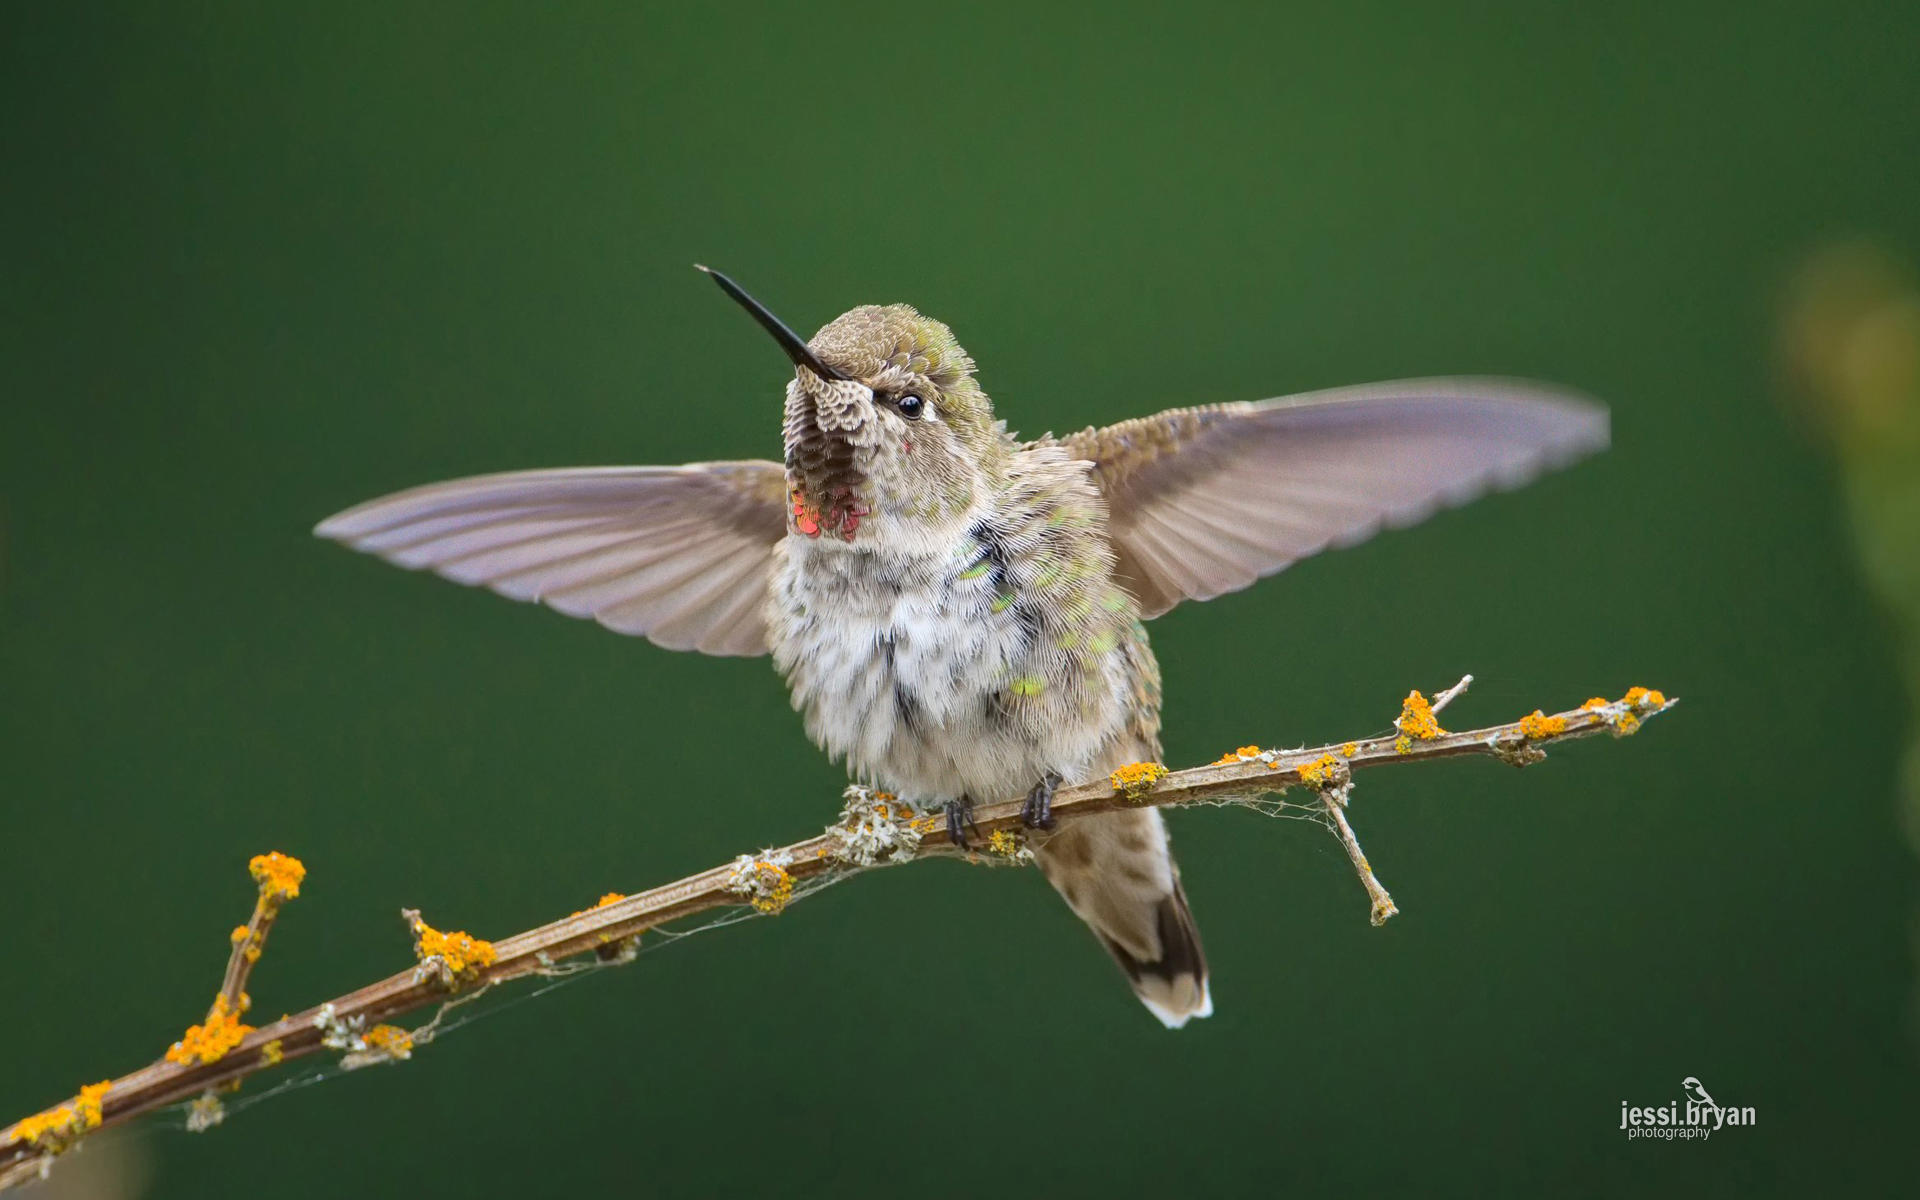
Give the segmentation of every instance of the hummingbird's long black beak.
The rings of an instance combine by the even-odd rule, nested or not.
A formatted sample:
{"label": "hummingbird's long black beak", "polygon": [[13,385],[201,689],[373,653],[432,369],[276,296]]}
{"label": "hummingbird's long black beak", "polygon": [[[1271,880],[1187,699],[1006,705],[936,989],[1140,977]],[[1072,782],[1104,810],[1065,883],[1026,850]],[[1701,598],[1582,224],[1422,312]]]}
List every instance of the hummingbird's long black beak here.
{"label": "hummingbird's long black beak", "polygon": [[697,269],[711,276],[721,289],[748,311],[773,338],[796,366],[805,366],[816,375],[826,380],[851,380],[851,376],[823,363],[797,334],[726,275],[702,264],[695,264]]}

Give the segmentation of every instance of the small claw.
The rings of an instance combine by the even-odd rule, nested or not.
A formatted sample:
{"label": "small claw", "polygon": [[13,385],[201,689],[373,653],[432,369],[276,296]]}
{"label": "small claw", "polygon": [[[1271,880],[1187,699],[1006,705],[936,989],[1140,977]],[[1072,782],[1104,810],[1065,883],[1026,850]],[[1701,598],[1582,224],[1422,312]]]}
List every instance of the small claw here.
{"label": "small claw", "polygon": [[1022,822],[1029,829],[1051,829],[1055,824],[1051,809],[1054,793],[1063,779],[1058,773],[1048,772],[1030,791],[1023,806]]}
{"label": "small claw", "polygon": [[973,817],[973,804],[970,798],[964,797],[958,800],[948,802],[945,806],[948,836],[952,844],[962,849],[971,848],[967,835],[969,828],[976,837],[979,831]]}

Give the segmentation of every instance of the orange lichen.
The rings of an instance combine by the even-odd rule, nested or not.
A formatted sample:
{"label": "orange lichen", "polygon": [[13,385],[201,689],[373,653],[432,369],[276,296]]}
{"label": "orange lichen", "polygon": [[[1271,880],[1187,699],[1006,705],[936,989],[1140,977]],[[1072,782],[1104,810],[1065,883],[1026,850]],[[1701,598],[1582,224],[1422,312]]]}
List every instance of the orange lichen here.
{"label": "orange lichen", "polygon": [[1602,697],[1593,697],[1584,702],[1580,708],[1584,711],[1592,711],[1604,708],[1611,702]]}
{"label": "orange lichen", "polygon": [[1411,740],[1431,740],[1447,733],[1439,724],[1431,703],[1420,691],[1416,690],[1409,693],[1404,701],[1401,715],[1393,722],[1403,736],[1395,742],[1398,752],[1404,753],[1410,748]]}
{"label": "orange lichen", "polygon": [[1566,718],[1558,716],[1546,716],[1542,710],[1537,709],[1520,720],[1520,728],[1523,735],[1530,739],[1538,739],[1565,732],[1568,726]]}
{"label": "orange lichen", "polygon": [[1349,742],[1344,744],[1340,749],[1340,754],[1344,757],[1351,758],[1358,752],[1358,744],[1354,742]]}
{"label": "orange lichen", "polygon": [[1001,829],[992,833],[987,840],[987,849],[994,854],[1010,858],[1016,856],[1021,848],[1020,838],[1010,830]]}
{"label": "orange lichen", "polygon": [[414,1045],[414,1040],[409,1032],[395,1025],[382,1023],[374,1026],[363,1034],[362,1038],[368,1050],[377,1052],[389,1058],[403,1061],[409,1058]]}
{"label": "orange lichen", "polygon": [[1156,784],[1169,773],[1168,769],[1159,763],[1147,762],[1137,762],[1120,767],[1110,773],[1110,781],[1114,789],[1122,793],[1127,800],[1137,803],[1150,793]]}
{"label": "orange lichen", "polygon": [[609,892],[602,895],[590,909],[576,911],[570,915],[578,917],[593,909],[602,908],[618,902],[627,898],[625,894],[616,892]]}
{"label": "orange lichen", "polygon": [[275,851],[253,857],[249,863],[249,872],[259,885],[262,902],[274,904],[297,897],[307,869],[297,858]]}
{"label": "orange lichen", "polygon": [[241,925],[235,927],[230,934],[230,941],[236,945],[246,940],[250,932],[249,926],[245,925]]}
{"label": "orange lichen", "polygon": [[1606,718],[1616,736],[1629,736],[1636,732],[1642,723],[1642,715],[1658,712],[1669,703],[1663,692],[1635,685],[1618,702],[1608,702],[1598,698],[1587,702],[1586,709],[1615,709]]}
{"label": "orange lichen", "polygon": [[284,1059],[284,1049],[281,1039],[274,1039],[263,1045],[260,1050],[261,1060],[265,1065],[272,1066],[279,1065]]}
{"label": "orange lichen", "polygon": [[191,1026],[165,1053],[165,1060],[185,1065],[213,1063],[221,1059],[244,1039],[255,1028],[242,1022],[239,1016],[250,1007],[250,999],[242,992],[238,1006],[230,1006],[225,993],[217,996],[204,1023]]}
{"label": "orange lichen", "polygon": [[1311,762],[1303,764],[1296,769],[1302,782],[1315,787],[1322,787],[1337,781],[1341,771],[1341,762],[1334,754],[1326,754]]}
{"label": "orange lichen", "polygon": [[83,1086],[73,1100],[22,1120],[6,1131],[4,1140],[26,1142],[44,1150],[61,1151],[69,1148],[78,1138],[101,1124],[104,1098],[111,1087],[111,1081],[103,1081],[95,1084]]}
{"label": "orange lichen", "polygon": [[95,1084],[83,1086],[74,1102],[75,1113],[84,1128],[89,1129],[98,1127],[102,1120],[104,1098],[111,1088],[111,1081],[104,1080]]}
{"label": "orange lichen", "polygon": [[471,936],[463,931],[440,932],[415,916],[413,923],[416,956],[424,965],[437,960],[451,979],[457,981],[475,975],[495,962],[496,952],[492,943]]}
{"label": "orange lichen", "polygon": [[1262,749],[1256,745],[1250,745],[1241,747],[1218,758],[1213,765],[1224,765],[1256,759],[1261,755]]}

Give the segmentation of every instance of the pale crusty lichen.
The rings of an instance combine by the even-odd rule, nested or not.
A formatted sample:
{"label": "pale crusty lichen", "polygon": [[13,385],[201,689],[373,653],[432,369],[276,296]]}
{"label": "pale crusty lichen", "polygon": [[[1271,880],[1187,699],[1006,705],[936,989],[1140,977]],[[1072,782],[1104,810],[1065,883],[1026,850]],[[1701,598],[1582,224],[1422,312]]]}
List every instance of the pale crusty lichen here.
{"label": "pale crusty lichen", "polygon": [[915,855],[928,828],[913,808],[890,793],[855,785],[844,790],[842,811],[838,821],[826,831],[834,841],[830,856],[850,866],[861,867],[908,861]]}
{"label": "pale crusty lichen", "polygon": [[750,906],[763,915],[776,915],[783,911],[794,895],[795,879],[786,868],[792,865],[791,854],[769,850],[757,855],[743,855],[735,861],[725,886],[728,891],[747,897]]}
{"label": "pale crusty lichen", "polygon": [[331,1049],[352,1051],[362,1047],[360,1036],[365,1026],[365,1016],[339,1017],[334,1002],[327,1002],[318,1009],[309,1023],[322,1032],[322,1046]]}
{"label": "pale crusty lichen", "polygon": [[224,1105],[216,1092],[209,1090],[194,1098],[190,1103],[186,1121],[187,1132],[197,1133],[204,1132],[221,1123],[226,1115]]}

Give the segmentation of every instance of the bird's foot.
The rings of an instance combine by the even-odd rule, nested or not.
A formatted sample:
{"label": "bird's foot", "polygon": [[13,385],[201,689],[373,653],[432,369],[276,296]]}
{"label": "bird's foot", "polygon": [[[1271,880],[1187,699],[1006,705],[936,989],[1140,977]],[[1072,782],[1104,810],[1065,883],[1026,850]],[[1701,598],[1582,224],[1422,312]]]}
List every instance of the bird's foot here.
{"label": "bird's foot", "polygon": [[976,837],[979,831],[973,817],[973,803],[970,797],[963,796],[961,799],[948,802],[945,806],[947,829],[950,841],[956,846],[966,850],[970,845],[967,834],[970,829]]}
{"label": "bird's foot", "polygon": [[1063,779],[1058,773],[1049,772],[1036,783],[1027,796],[1022,811],[1022,822],[1029,829],[1051,829],[1055,823],[1051,812],[1054,794]]}

